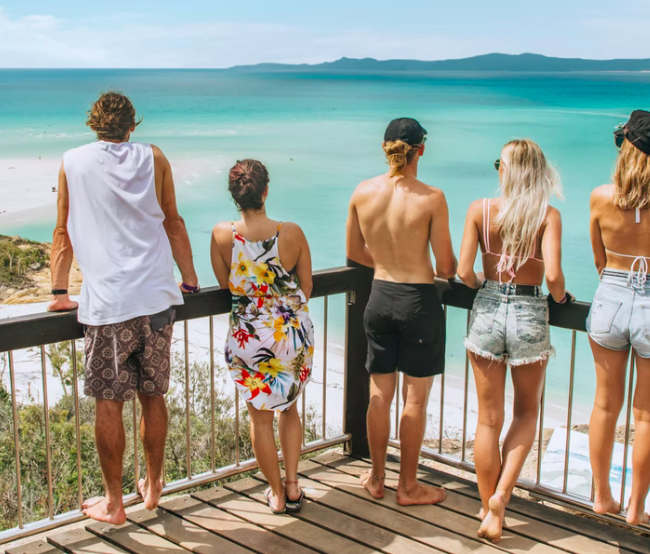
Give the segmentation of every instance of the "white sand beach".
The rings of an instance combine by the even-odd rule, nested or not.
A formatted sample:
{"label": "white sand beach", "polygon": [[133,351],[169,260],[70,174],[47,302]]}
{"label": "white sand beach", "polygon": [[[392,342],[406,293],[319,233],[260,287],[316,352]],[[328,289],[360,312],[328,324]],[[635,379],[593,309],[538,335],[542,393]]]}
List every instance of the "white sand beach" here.
{"label": "white sand beach", "polygon": [[[327,352],[327,403],[326,418],[329,436],[341,433],[343,428],[344,382],[345,368],[343,347],[330,341]],[[18,398],[25,402],[42,401],[42,373],[39,348],[14,351]],[[443,429],[443,439],[458,440],[462,437],[464,398],[464,384],[462,378],[450,373],[445,377]],[[316,319],[316,350],[312,381],[306,389],[306,408],[312,411],[317,421],[321,421],[323,388],[323,353],[322,346],[323,334],[322,323]],[[214,316],[214,361],[217,368],[216,381],[218,389],[225,394],[235,394],[234,386],[227,374],[223,357],[223,349],[228,327],[228,314]],[[209,319],[204,318],[188,322],[189,352],[189,362],[210,363]],[[440,416],[441,380],[438,376],[435,381],[428,405],[426,439],[439,439]],[[0,319],[42,312],[46,311],[47,303],[34,303],[19,305],[0,305]],[[477,422],[478,404],[471,377],[467,400],[467,441],[473,440]],[[547,405],[544,428],[558,428],[565,425],[566,407]],[[48,398],[51,405],[64,394],[60,382],[47,361]],[[184,356],[184,322],[177,322],[174,333],[173,352]],[[4,367],[4,354],[0,354],[0,372],[7,386],[9,382],[8,371]],[[511,418],[510,410],[506,407],[506,430]],[[365,368],[349,368],[353,370],[365,372]],[[511,406],[512,399],[509,395],[506,402]],[[82,348],[82,342],[78,342],[78,348]]]}
{"label": "white sand beach", "polygon": [[[6,229],[46,220],[54,222],[56,217],[56,210],[58,175],[62,162],[60,158],[0,158],[0,228]],[[227,165],[218,155],[213,159],[186,159],[179,157],[170,158],[177,189],[189,188],[204,175],[220,174]]]}
{"label": "white sand beach", "polygon": [[23,159],[0,159],[0,224],[4,226],[11,225],[18,225],[47,217],[55,217],[57,179],[61,160],[51,158],[45,159],[38,159],[25,158]]}

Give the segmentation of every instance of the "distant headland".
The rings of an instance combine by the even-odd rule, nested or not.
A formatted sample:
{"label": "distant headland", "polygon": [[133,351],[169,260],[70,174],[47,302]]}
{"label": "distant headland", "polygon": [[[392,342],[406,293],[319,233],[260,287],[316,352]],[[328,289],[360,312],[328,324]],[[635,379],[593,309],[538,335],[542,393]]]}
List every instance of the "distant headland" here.
{"label": "distant headland", "polygon": [[371,58],[356,59],[344,57],[336,61],[317,64],[293,64],[263,63],[255,65],[236,66],[227,69],[224,71],[251,72],[407,72],[434,71],[494,71],[517,72],[601,72],[624,71],[629,72],[650,71],[650,59],[628,59],[594,60],[575,58],[560,58],[528,53],[516,55],[493,53],[466,58],[435,61],[407,60],[398,59],[392,60],[378,60]]}

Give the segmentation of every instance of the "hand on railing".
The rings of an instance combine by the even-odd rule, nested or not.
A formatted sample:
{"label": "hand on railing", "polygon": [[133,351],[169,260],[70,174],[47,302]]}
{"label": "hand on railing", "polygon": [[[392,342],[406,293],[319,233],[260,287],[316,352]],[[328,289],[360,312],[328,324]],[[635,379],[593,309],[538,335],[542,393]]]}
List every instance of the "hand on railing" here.
{"label": "hand on railing", "polygon": [[70,311],[74,310],[78,308],[78,302],[70,300],[69,296],[67,292],[64,293],[56,294],[52,294],[52,299],[47,309],[49,312],[66,311]]}

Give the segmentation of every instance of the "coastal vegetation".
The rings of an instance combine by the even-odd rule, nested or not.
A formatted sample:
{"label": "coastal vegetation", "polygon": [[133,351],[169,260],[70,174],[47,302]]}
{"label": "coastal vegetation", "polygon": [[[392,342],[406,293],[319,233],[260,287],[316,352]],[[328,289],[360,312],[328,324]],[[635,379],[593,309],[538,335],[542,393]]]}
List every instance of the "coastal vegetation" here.
{"label": "coastal vegetation", "polygon": [[[172,383],[167,399],[169,415],[169,430],[165,454],[165,475],[168,483],[187,476],[186,409],[186,391],[189,396],[191,436],[191,472],[195,475],[212,469],[212,451],[214,447],[216,469],[234,463],[236,447],[234,396],[222,390],[220,383],[225,382],[226,369],[215,366],[215,393],[214,404],[215,444],[211,438],[211,385],[210,364],[201,362],[190,363],[189,389],[186,390],[184,357],[177,353],[172,360]],[[53,496],[53,512],[57,514],[78,508],[78,479],[76,426],[71,342],[49,346],[46,351],[54,376],[61,381],[63,395],[49,410]],[[48,517],[48,486],[44,406],[32,390],[27,398],[17,406],[21,469],[23,518],[26,523]],[[5,354],[0,354],[0,530],[17,526],[18,508],[11,394],[7,387],[7,363]],[[84,499],[103,494],[101,473],[94,440],[94,400],[80,393],[79,409],[81,484]],[[135,492],[135,466],[133,424],[133,403],[129,402],[124,405],[124,420],[127,437],[124,464],[123,486],[125,494]],[[239,443],[240,460],[253,458],[248,414],[242,402]],[[306,421],[306,440],[315,440],[317,433],[317,423],[311,409]],[[80,379],[79,389],[83,389],[83,355],[80,341],[77,350],[77,364]],[[144,474],[144,459],[142,445],[137,444],[140,477]]]}
{"label": "coastal vegetation", "polygon": [[0,287],[22,288],[31,282],[30,274],[43,268],[49,266],[49,247],[44,244],[17,237],[0,235]]}

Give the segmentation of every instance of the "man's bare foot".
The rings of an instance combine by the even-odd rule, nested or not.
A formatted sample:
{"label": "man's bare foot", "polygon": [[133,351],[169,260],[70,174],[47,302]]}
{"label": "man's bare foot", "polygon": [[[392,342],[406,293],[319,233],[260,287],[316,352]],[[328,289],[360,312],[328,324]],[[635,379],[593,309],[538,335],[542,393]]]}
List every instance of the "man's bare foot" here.
{"label": "man's bare foot", "polygon": [[150,483],[145,479],[140,479],[138,486],[138,490],[144,501],[145,510],[155,510],[158,506],[162,492],[162,483],[161,481]]}
{"label": "man's bare foot", "polygon": [[110,503],[105,497],[95,497],[84,502],[82,506],[82,510],[85,515],[95,520],[116,525],[120,525],[126,522],[126,516],[121,497],[118,501]]}
{"label": "man's bare foot", "polygon": [[604,514],[609,513],[616,514],[621,511],[621,507],[619,502],[615,501],[610,492],[608,495],[601,497],[596,496],[593,507],[594,512],[600,514]]}
{"label": "man's bare foot", "polygon": [[403,506],[414,505],[432,505],[443,501],[446,497],[446,492],[444,489],[418,483],[414,487],[408,490],[401,484],[398,487],[396,496],[398,504]]}
{"label": "man's bare foot", "polygon": [[505,492],[497,490],[493,496],[489,499],[489,510],[485,516],[478,532],[478,536],[489,540],[496,543],[500,541],[502,534],[503,520],[504,522],[506,504],[505,499]]}
{"label": "man's bare foot", "polygon": [[484,508],[482,506],[478,514],[478,517],[482,522],[485,518],[486,512]]}
{"label": "man's bare foot", "polygon": [[644,511],[643,506],[638,507],[628,506],[626,520],[628,524],[633,525],[641,525],[650,523],[650,518],[648,514]]}
{"label": "man's bare foot", "polygon": [[360,477],[361,482],[364,487],[370,494],[373,498],[380,499],[384,498],[384,482],[385,478],[381,477],[375,476],[371,470],[367,472],[363,473]]}

